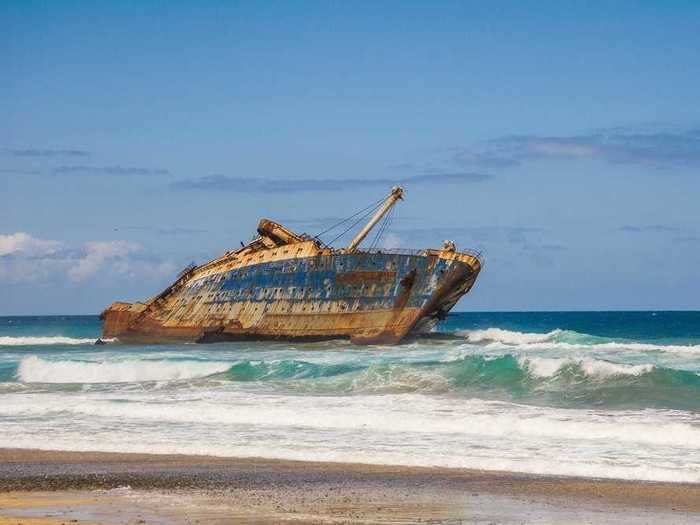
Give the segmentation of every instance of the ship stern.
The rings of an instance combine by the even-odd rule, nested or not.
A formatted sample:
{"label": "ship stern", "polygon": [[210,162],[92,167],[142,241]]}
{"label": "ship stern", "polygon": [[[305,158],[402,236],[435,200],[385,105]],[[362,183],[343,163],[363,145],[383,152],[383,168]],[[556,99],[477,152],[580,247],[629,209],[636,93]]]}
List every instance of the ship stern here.
{"label": "ship stern", "polygon": [[103,322],[102,338],[117,338],[129,331],[136,321],[146,308],[146,305],[139,303],[116,302],[112,304],[100,314],[100,318]]}

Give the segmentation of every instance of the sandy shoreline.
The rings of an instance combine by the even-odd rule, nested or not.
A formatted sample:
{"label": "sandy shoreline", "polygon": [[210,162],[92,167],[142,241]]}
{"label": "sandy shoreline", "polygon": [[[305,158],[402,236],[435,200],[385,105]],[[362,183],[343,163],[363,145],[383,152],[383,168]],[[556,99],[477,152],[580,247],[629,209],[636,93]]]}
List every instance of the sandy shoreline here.
{"label": "sandy shoreline", "polygon": [[194,516],[206,523],[276,523],[283,521],[310,523],[412,523],[422,519],[440,523],[510,523],[535,522],[560,523],[604,520],[610,523],[654,522],[662,519],[672,523],[693,523],[700,519],[700,485],[554,477],[472,470],[192,456],[43,451],[23,449],[0,449],[0,516],[44,518],[51,516],[93,523],[170,522],[188,522]]}

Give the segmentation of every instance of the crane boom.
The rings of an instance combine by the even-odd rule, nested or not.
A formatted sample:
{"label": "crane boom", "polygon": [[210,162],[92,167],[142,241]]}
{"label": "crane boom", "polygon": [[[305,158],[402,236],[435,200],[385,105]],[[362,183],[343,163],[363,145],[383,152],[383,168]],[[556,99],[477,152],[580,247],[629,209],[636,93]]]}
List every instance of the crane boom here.
{"label": "crane boom", "polygon": [[355,237],[349,245],[347,249],[348,252],[352,252],[356,250],[359,245],[365,238],[373,228],[391,208],[399,199],[403,199],[403,189],[397,185],[396,187],[392,188],[391,192],[377,211],[369,221]]}

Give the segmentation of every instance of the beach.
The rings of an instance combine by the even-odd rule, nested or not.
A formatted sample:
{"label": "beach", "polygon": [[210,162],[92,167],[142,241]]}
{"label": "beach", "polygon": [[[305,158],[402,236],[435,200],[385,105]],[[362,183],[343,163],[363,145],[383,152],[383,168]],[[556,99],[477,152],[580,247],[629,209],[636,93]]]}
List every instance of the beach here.
{"label": "beach", "polygon": [[175,455],[161,455],[2,449],[0,453],[0,524],[50,524],[71,522],[100,523],[319,523],[596,523],[696,523],[700,518],[700,484],[642,482],[542,476],[460,469],[432,468]]}

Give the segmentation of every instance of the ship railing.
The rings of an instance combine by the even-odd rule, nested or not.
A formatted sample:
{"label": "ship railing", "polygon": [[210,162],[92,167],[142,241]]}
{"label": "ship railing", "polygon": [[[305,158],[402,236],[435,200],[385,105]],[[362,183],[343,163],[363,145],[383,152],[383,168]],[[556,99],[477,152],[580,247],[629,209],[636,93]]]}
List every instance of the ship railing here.
{"label": "ship railing", "polygon": [[484,252],[480,250],[468,249],[458,249],[457,252],[465,254],[471,256],[475,258],[479,261],[481,268],[485,265],[486,261],[486,257]]}
{"label": "ship railing", "polygon": [[193,262],[192,262],[188,265],[180,272],[178,274],[176,277],[176,281],[177,281],[181,278],[190,273],[197,268],[197,265]]}
{"label": "ship railing", "polygon": [[[420,249],[398,248],[371,248],[369,249],[361,249],[358,251],[362,253],[373,254],[406,255],[423,256],[441,251],[438,249]],[[457,253],[465,254],[475,258],[479,261],[482,266],[485,264],[485,256],[482,251],[467,249],[458,249]]]}
{"label": "ship railing", "polygon": [[360,248],[358,251],[362,253],[377,254],[384,254],[407,255],[426,255],[428,251],[427,249],[394,248],[367,248],[369,249]]}
{"label": "ship railing", "polygon": [[[192,262],[178,274],[174,282],[172,283],[159,293],[145,302],[149,307],[161,301],[166,297],[174,290],[181,285],[181,283],[185,280],[198,268],[196,264]],[[148,307],[141,314],[142,317],[148,311]]]}

